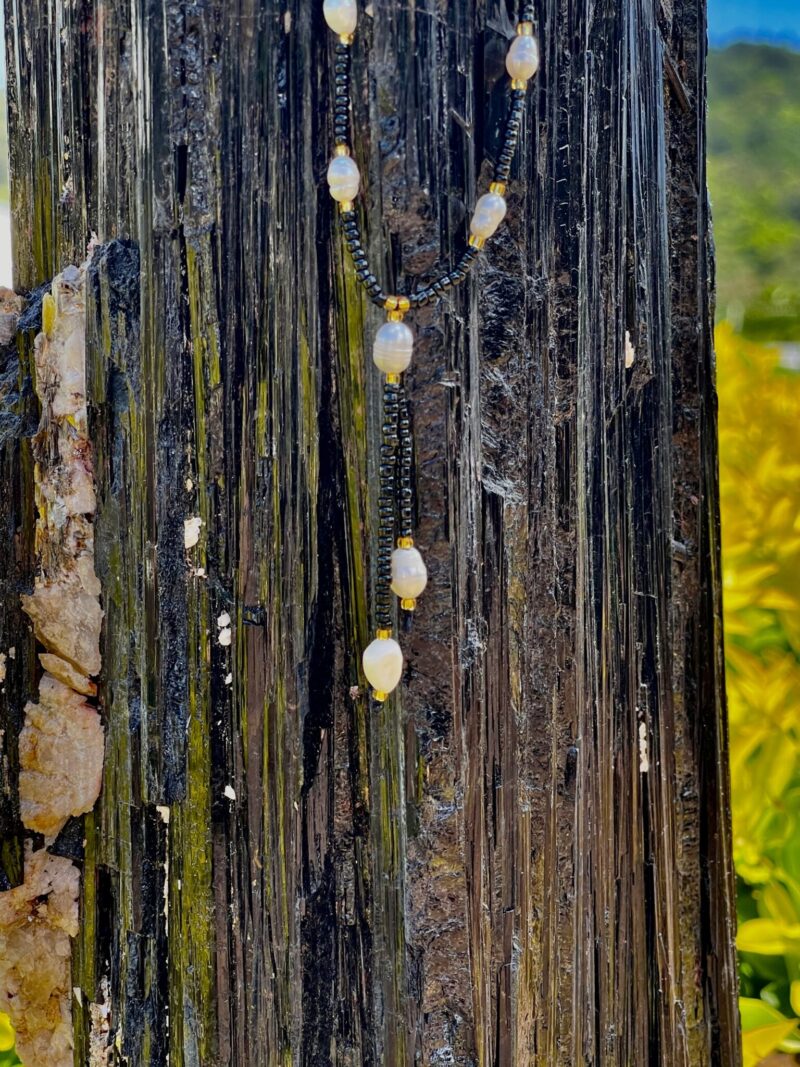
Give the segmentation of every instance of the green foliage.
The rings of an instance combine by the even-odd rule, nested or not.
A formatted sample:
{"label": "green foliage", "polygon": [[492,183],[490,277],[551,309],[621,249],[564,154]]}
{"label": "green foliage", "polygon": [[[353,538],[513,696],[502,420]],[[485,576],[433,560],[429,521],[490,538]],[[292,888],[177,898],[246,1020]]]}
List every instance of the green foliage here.
{"label": "green foliage", "polygon": [[717,331],[718,381],[720,396],[720,457],[726,646],[731,755],[734,856],[739,882],[739,948],[746,1064],[753,1065],[779,1044],[784,1051],[800,1051],[800,690],[800,520],[797,497],[800,463],[796,442],[800,416],[800,376],[781,369],[776,350],[744,341],[725,323]]}
{"label": "green foliage", "polygon": [[800,53],[764,45],[739,44],[709,53],[709,178],[717,253],[718,317],[739,324],[747,337],[772,341],[797,339],[800,333],[800,193]]}
{"label": "green foliage", "polygon": [[21,1063],[16,1054],[15,1047],[15,1037],[9,1016],[5,1012],[0,1012],[0,1067],[15,1067]]}

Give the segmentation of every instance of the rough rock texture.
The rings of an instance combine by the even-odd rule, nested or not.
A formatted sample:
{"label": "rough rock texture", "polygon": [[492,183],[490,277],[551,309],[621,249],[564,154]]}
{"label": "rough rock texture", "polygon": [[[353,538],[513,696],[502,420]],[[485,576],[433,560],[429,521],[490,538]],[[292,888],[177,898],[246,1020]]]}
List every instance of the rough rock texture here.
{"label": "rough rock texture", "polygon": [[39,567],[33,594],[22,598],[23,607],[33,622],[36,636],[47,650],[70,662],[82,676],[96,675],[100,669],[99,640],[103,614],[99,603],[100,585],[94,571],[94,532],[92,518],[96,509],[91,448],[87,428],[84,271],[70,266],[53,281],[52,292],[45,295],[42,307],[42,330],[35,342],[36,389],[41,403],[41,420],[34,451],[37,516],[36,545]]}
{"label": "rough rock texture", "polygon": [[17,329],[18,322],[26,303],[25,298],[17,294],[13,290],[0,286],[0,347],[6,346],[14,339]]}
{"label": "rough rock texture", "polygon": [[39,704],[26,704],[25,725],[19,740],[20,775],[19,782],[21,816],[25,827],[53,838],[62,828],[71,815],[77,816],[91,810],[100,792],[104,749],[104,734],[99,713],[85,701],[83,695],[46,673],[40,683]]}
{"label": "rough rock texture", "polygon": [[28,848],[25,855],[25,881],[20,887],[0,893],[0,1002],[11,1018],[17,1037],[17,1051],[25,1067],[73,1067],[71,1005],[70,939],[78,933],[79,871],[69,860],[51,855],[42,850],[33,852]]}
{"label": "rough rock texture", "polygon": [[[34,624],[35,635],[47,651],[40,658],[45,671],[39,683],[39,701],[26,703],[24,725],[18,737],[19,811],[24,828],[55,838],[70,817],[91,811],[101,790],[105,736],[98,711],[86,701],[96,690],[89,677],[100,671],[101,587],[94,570],[94,513],[96,509],[91,448],[87,423],[84,270],[68,266],[55,280],[42,302],[42,329],[34,343],[35,385],[41,408],[39,427],[33,445],[34,470],[36,575],[33,594],[21,596],[22,607]],[[5,934],[5,972],[18,1000],[12,1017],[18,1029],[20,1052],[26,1067],[60,1067],[72,1063],[71,990],[71,937],[77,933],[77,914],[60,909],[59,887],[68,880],[73,906],[78,893],[78,872],[69,862],[38,853],[26,856],[23,887],[0,895],[0,909],[12,916],[26,904],[25,888],[53,875],[53,896],[36,904],[32,923],[24,917]],[[32,896],[47,897],[48,889]]]}
{"label": "rough rock texture", "polygon": [[79,693],[89,696],[96,696],[97,690],[96,684],[76,670],[71,663],[54,654],[48,653],[39,653],[39,660],[44,670],[67,686]]}
{"label": "rough rock texture", "polygon": [[33,622],[36,637],[46,648],[69,662],[83,675],[98,675],[101,664],[99,640],[103,614],[96,594],[79,587],[81,578],[75,570],[69,583],[38,585],[33,595],[22,597],[23,607]]}

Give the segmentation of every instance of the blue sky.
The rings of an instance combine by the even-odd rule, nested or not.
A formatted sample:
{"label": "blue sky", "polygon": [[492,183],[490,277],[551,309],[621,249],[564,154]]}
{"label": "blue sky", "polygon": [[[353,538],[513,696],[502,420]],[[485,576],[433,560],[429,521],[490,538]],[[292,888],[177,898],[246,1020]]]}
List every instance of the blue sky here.
{"label": "blue sky", "polygon": [[743,38],[772,40],[800,44],[800,0],[708,0],[709,12],[709,32],[712,42],[717,42]]}

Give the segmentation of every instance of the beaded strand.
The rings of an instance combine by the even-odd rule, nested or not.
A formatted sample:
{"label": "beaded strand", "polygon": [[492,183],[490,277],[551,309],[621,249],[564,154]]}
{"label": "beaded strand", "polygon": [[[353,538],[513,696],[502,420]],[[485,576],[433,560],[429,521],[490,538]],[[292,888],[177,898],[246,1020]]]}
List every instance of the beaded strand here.
{"label": "beaded strand", "polygon": [[[363,653],[362,665],[376,700],[383,701],[397,687],[403,672],[403,650],[392,636],[392,593],[399,598],[401,610],[413,611],[427,583],[427,568],[413,541],[412,435],[408,399],[401,377],[412,359],[414,335],[403,320],[407,312],[428,305],[467,279],[485,242],[495,233],[507,212],[505,193],[519,136],[528,83],[539,68],[539,51],[533,28],[534,12],[531,0],[525,2],[515,36],[506,55],[506,68],[510,78],[510,103],[505,121],[500,153],[489,190],[478,199],[470,222],[468,245],[453,269],[441,273],[434,281],[408,295],[386,294],[371,267],[363,245],[355,203],[361,184],[360,170],[350,154],[350,91],[351,47],[358,20],[357,0],[324,0],[323,13],[328,26],[336,35],[334,75],[334,155],[326,172],[330,193],[338,203],[344,239],[359,283],[363,286],[372,302],[387,312],[387,320],[376,333],[372,359],[385,376],[378,504],[379,522],[375,609],[376,637]],[[399,534],[394,542],[399,519]]]}

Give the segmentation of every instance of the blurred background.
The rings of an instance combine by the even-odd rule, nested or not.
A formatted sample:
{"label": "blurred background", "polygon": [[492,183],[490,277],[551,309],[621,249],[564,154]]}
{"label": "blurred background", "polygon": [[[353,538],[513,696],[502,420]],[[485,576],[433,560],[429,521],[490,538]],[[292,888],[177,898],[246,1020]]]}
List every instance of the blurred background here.
{"label": "blurred background", "polygon": [[[709,0],[709,179],[717,256],[717,343],[725,622],[741,984],[745,1067],[800,1064],[800,447],[800,21],[800,0]],[[0,285],[11,285],[7,144],[5,126],[5,70],[0,78]],[[0,1013],[0,1067],[19,1063],[7,1017]]]}
{"label": "blurred background", "polygon": [[709,0],[709,178],[717,261],[717,368],[719,403],[725,632],[731,755],[734,855],[737,873],[741,1002],[746,1067],[800,1063],[800,799],[800,373],[800,2],[794,0]]}

